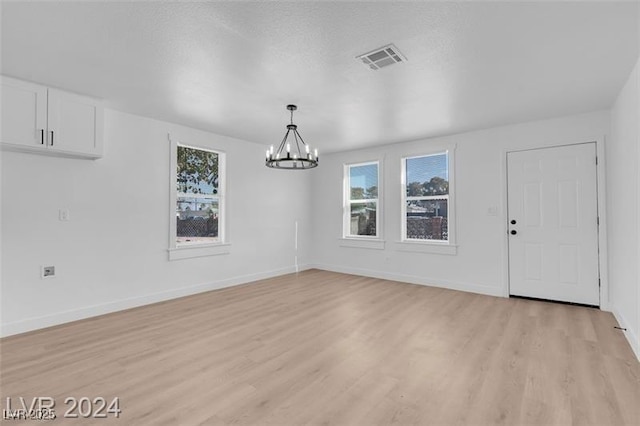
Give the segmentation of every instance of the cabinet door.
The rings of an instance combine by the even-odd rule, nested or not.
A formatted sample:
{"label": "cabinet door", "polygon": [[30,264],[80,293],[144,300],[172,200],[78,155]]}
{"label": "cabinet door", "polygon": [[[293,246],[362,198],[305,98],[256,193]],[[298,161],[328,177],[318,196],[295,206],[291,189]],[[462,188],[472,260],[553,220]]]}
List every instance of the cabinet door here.
{"label": "cabinet door", "polygon": [[0,119],[1,125],[0,141],[4,144],[39,149],[46,149],[46,140],[45,135],[47,124],[47,89],[43,86],[2,76],[0,82],[1,112]]}
{"label": "cabinet door", "polygon": [[48,95],[48,128],[47,137],[49,149],[66,153],[83,155],[96,158],[102,156],[103,122],[103,109],[99,101],[88,97],[65,92],[49,88]]}

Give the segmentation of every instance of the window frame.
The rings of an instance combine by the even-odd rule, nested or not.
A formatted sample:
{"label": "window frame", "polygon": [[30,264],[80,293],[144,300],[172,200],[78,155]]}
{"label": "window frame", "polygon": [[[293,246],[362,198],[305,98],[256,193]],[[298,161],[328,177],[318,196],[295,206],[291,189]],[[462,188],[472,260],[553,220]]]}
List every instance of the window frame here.
{"label": "window frame", "polygon": [[[381,218],[382,214],[382,200],[381,169],[381,160],[377,159],[363,162],[344,163],[343,180],[344,184],[343,193],[343,223],[342,238],[346,240],[378,241],[382,240]],[[352,167],[366,166],[375,164],[377,167],[377,183],[378,191],[377,198],[371,199],[351,200],[351,192],[350,171]],[[376,202],[376,235],[354,235],[350,234],[351,222],[351,204],[366,204],[366,203]]]}
{"label": "window frame", "polygon": [[[432,150],[420,154],[401,156],[401,206],[400,213],[401,227],[400,232],[401,236],[400,243],[404,246],[401,250],[414,251],[411,247],[414,247],[418,251],[431,251],[431,248],[444,247],[450,247],[454,249],[443,252],[446,254],[456,254],[456,247],[455,183],[454,162],[455,148],[446,147]],[[447,156],[447,170],[449,186],[448,195],[416,196],[407,196],[407,173],[406,166],[407,160],[426,157],[434,156],[444,154]],[[407,201],[416,200],[431,200],[443,199],[447,199],[447,226],[448,240],[443,240],[407,238]]]}
{"label": "window frame", "polygon": [[[169,228],[169,260],[174,260],[223,254],[228,254],[230,245],[227,240],[226,227],[226,153],[221,150],[196,144],[183,142],[170,136],[170,186],[169,209],[170,213]],[[212,152],[218,155],[218,193],[210,198],[218,200],[218,236],[217,241],[209,242],[189,242],[177,243],[176,208],[178,196],[182,194],[188,196],[190,194],[203,199],[202,194],[178,193],[176,186],[177,178],[177,151],[179,146],[203,151]]]}

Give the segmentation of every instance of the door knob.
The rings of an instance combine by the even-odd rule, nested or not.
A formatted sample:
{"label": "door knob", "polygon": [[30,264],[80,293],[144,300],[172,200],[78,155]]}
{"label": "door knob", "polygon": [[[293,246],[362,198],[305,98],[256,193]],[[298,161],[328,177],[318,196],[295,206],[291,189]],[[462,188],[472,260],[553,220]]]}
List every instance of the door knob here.
{"label": "door knob", "polygon": [[511,230],[510,233],[512,235],[516,235],[517,233],[517,231],[515,230]]}
{"label": "door knob", "polygon": [[516,220],[512,220],[509,222],[513,225],[517,224],[516,223]]}

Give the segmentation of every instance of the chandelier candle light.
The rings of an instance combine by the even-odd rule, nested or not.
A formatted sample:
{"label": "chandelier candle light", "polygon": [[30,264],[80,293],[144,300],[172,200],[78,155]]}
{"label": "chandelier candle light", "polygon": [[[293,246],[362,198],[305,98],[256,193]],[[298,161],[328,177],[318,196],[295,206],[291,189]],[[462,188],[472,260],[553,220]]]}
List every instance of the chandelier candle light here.
{"label": "chandelier candle light", "polygon": [[[287,126],[287,131],[278,148],[274,152],[274,148],[273,144],[266,152],[266,166],[272,168],[289,169],[293,170],[300,169],[300,170],[313,168],[318,166],[318,150],[316,149],[311,152],[310,147],[304,141],[297,130],[297,126],[293,122],[293,112],[297,109],[297,105],[286,105],[291,114],[291,122]],[[288,141],[290,134],[292,140]]]}

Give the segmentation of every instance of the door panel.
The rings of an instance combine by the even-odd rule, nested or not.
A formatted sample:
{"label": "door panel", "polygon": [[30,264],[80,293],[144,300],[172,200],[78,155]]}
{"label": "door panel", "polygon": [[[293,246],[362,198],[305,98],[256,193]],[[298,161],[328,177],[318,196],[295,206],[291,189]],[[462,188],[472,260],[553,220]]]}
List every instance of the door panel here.
{"label": "door panel", "polygon": [[509,278],[510,294],[515,295],[595,305],[599,304],[596,168],[595,161],[596,153],[595,143],[574,145],[507,153],[508,173],[509,259]]}
{"label": "door panel", "polygon": [[558,183],[558,194],[559,224],[560,228],[577,228],[578,214],[578,182],[575,180],[566,180]]}
{"label": "door panel", "polygon": [[539,182],[532,182],[524,184],[524,213],[526,226],[530,228],[539,228],[541,225],[541,210],[540,206],[541,198],[541,188]]}

